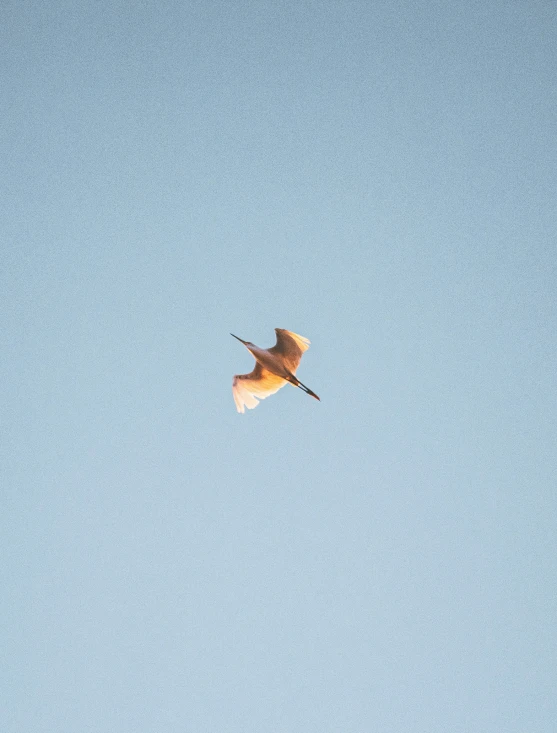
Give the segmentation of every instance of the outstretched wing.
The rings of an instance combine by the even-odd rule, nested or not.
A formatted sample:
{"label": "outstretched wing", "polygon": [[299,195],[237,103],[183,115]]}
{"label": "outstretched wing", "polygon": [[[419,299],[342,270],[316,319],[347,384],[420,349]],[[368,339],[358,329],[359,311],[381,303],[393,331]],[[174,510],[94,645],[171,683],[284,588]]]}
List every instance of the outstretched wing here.
{"label": "outstretched wing", "polygon": [[285,365],[293,375],[295,373],[303,354],[309,347],[310,343],[309,339],[284,329],[276,328],[277,340],[276,345],[267,350],[271,353],[281,357]]}
{"label": "outstretched wing", "polygon": [[288,382],[284,379],[274,374],[267,370],[257,363],[253,371],[249,374],[235,375],[233,379],[232,391],[238,413],[244,413],[244,408],[253,409],[259,404],[259,399],[264,399],[270,395],[275,393]]}

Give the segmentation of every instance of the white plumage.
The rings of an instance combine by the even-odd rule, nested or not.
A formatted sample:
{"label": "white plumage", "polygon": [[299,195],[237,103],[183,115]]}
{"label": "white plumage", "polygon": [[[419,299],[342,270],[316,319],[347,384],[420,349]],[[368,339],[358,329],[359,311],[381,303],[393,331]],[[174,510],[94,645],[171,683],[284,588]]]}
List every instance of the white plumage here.
{"label": "white plumage", "polygon": [[234,375],[232,389],[234,399],[238,412],[244,413],[246,407],[251,410],[258,405],[260,399],[264,399],[270,395],[275,393],[287,383],[300,388],[315,399],[320,399],[317,395],[299,381],[295,375],[303,353],[309,348],[310,341],[306,338],[288,330],[276,328],[277,340],[275,346],[268,349],[262,349],[231,334],[245,345],[256,360],[255,368],[249,374]]}

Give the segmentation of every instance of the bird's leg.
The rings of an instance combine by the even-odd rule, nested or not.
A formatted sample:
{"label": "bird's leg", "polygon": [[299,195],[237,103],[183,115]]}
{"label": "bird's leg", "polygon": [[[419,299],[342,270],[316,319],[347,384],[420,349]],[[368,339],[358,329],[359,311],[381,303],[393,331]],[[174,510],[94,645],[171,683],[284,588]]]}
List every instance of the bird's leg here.
{"label": "bird's leg", "polygon": [[319,401],[320,401],[320,399],[312,390],[308,388],[300,382],[299,382],[297,386],[304,390],[306,393]]}
{"label": "bird's leg", "polygon": [[320,398],[311,390],[307,386],[300,382],[300,380],[292,374],[289,374],[288,381],[295,386],[301,389],[309,395],[320,401]]}

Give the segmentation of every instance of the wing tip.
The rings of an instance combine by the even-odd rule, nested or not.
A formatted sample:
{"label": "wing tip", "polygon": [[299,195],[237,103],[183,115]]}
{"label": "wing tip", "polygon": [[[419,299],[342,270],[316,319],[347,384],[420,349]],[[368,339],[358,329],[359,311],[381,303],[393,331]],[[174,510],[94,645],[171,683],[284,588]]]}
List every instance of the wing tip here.
{"label": "wing tip", "polygon": [[281,333],[288,334],[296,343],[298,347],[303,352],[307,350],[312,342],[308,338],[300,335],[287,329],[275,328],[276,333],[278,338]]}
{"label": "wing tip", "polygon": [[234,375],[232,386],[232,391],[235,404],[236,404],[237,412],[243,414],[246,406],[249,409],[254,409],[259,403],[258,399],[246,389],[239,378],[242,375]]}

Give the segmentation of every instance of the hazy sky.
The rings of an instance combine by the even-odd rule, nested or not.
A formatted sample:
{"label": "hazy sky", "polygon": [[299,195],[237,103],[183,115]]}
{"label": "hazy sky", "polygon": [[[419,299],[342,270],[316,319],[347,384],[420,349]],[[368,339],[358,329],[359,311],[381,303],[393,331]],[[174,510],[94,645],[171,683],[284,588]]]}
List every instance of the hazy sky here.
{"label": "hazy sky", "polygon": [[[1,257],[1,601],[3,733],[554,733],[557,716],[557,421],[556,154],[557,3],[549,1],[276,1],[41,2],[5,0],[0,19],[2,74]],[[322,402],[289,387],[238,416],[231,394],[232,375],[252,369],[252,358],[229,332],[267,348],[274,343],[274,327],[292,329],[313,341],[297,373]]]}

